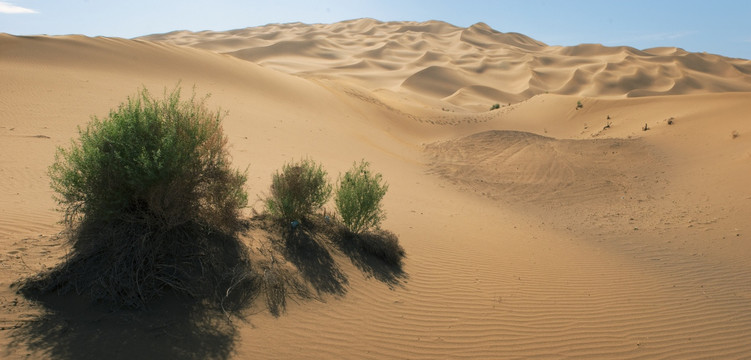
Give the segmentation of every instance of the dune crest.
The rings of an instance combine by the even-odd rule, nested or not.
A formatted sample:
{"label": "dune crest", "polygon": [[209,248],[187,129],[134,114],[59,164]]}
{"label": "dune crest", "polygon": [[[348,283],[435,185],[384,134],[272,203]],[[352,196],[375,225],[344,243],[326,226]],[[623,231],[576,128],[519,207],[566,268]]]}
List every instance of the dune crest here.
{"label": "dune crest", "polygon": [[[347,79],[372,90],[382,89],[428,97],[472,110],[484,110],[489,104],[458,95],[477,86],[491,88],[496,103],[518,102],[543,93],[583,96],[633,97],[721,92],[751,92],[751,61],[710,54],[690,53],[678,48],[657,48],[641,50],[623,46],[609,47],[598,44],[584,44],[566,47],[550,46],[521,34],[500,32],[481,22],[464,29],[441,21],[415,22],[382,22],[371,19],[360,19],[331,24],[278,24],[221,32],[176,32],[146,36],[141,39],[198,47],[228,54],[288,73]],[[298,60],[291,64],[290,55]],[[394,64],[386,68],[381,63]]]}

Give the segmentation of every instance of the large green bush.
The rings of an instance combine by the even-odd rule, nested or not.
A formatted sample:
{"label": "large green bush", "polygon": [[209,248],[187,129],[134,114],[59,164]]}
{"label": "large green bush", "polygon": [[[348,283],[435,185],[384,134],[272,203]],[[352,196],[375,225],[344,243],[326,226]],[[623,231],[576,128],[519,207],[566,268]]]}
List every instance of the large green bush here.
{"label": "large green bush", "polygon": [[369,163],[363,160],[358,165],[357,163],[340,178],[335,197],[335,203],[344,224],[351,233],[358,234],[373,228],[377,228],[385,217],[385,213],[380,202],[388,190],[388,186],[382,179],[381,173],[371,173],[369,169]]}
{"label": "large green bush", "polygon": [[245,174],[231,169],[226,147],[227,139],[222,133],[220,112],[211,112],[205,105],[205,99],[197,100],[195,95],[186,101],[181,101],[179,88],[157,100],[145,89],[114,110],[104,120],[94,117],[85,129],[79,129],[80,139],[68,149],[59,148],[55,162],[49,170],[53,188],[59,195],[57,199],[64,211],[66,220],[70,225],[79,220],[105,220],[143,221],[166,230],[191,221],[222,229],[229,229],[237,220],[238,210],[247,204],[247,194],[243,187],[246,179]]}
{"label": "large green bush", "polygon": [[220,241],[214,234],[232,235],[238,228],[240,211],[247,204],[247,194],[244,188],[247,175],[231,168],[221,124],[221,112],[209,110],[205,103],[206,98],[182,100],[179,87],[160,99],[153,97],[145,88],[102,119],[94,117],[85,128],[79,128],[80,138],[68,148],[59,148],[49,172],[52,186],[71,232],[72,254],[67,264],[56,271],[53,286],[86,289],[96,298],[104,298],[127,306],[140,307],[164,289],[172,289],[193,295],[200,293],[203,279],[208,279],[207,269],[215,269],[218,277],[228,263],[219,247],[235,248],[227,235]]}
{"label": "large green bush", "polygon": [[277,171],[272,177],[272,183],[270,189],[270,194],[266,200],[266,208],[272,216],[281,220],[290,221],[300,221],[317,211],[331,198],[332,186],[327,179],[327,174],[321,165],[310,159],[303,159],[297,162],[285,164],[281,172]]}

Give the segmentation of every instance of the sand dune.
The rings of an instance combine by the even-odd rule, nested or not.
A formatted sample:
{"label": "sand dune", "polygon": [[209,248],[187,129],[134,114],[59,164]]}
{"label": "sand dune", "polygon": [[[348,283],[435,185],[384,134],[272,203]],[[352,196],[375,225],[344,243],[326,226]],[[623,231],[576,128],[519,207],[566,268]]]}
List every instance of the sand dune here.
{"label": "sand dune", "polygon": [[512,203],[529,202],[567,204],[577,202],[587,202],[593,198],[615,198],[627,192],[634,182],[633,178],[649,176],[651,155],[638,140],[605,139],[585,140],[559,140],[525,132],[493,130],[450,141],[429,145],[426,151],[434,157],[433,172],[458,183],[473,183],[465,186],[481,191],[484,195],[497,200],[504,200]]}
{"label": "sand dune", "polygon": [[[520,34],[498,32],[481,23],[465,29],[441,22],[390,22],[362,19],[332,24],[279,24],[221,32],[175,32],[130,39],[65,36],[19,37],[0,33],[0,270],[0,353],[3,358],[247,358],[376,359],[497,358],[742,359],[751,355],[751,245],[749,238],[751,147],[751,61],[668,48],[638,49],[588,44],[570,47],[549,46]],[[291,159],[309,156],[325,164],[332,178],[363,157],[389,182],[384,227],[397,233],[407,253],[401,277],[366,271],[341,251],[320,252],[319,300],[290,301],[286,313],[276,318],[259,302],[244,321],[157,304],[145,314],[113,312],[66,297],[48,309],[15,293],[8,284],[57,263],[67,252],[46,171],[58,146],[66,146],[92,115],[101,117],[143,85],[156,93],[180,83],[187,94],[194,84],[199,96],[210,93],[209,104],[228,111],[224,124],[234,165],[248,169],[252,209],[263,210],[253,195],[267,192],[272,172]],[[242,237],[252,246],[263,242],[253,230]]]}
{"label": "sand dune", "polygon": [[[382,88],[407,94],[414,92],[450,102],[472,110],[481,110],[495,102],[504,103],[520,101],[544,93],[599,97],[605,96],[624,97],[686,94],[690,93],[751,91],[751,66],[747,60],[726,58],[718,55],[689,53],[675,48],[661,48],[641,50],[623,46],[609,47],[597,44],[584,44],[570,47],[550,46],[520,34],[498,32],[481,22],[465,29],[437,21],[422,23],[383,23],[368,18],[339,23],[309,25],[297,24],[271,25],[222,33],[198,33],[180,32],[147,36],[143,39],[205,48],[257,62],[267,67],[295,74],[321,74],[351,80],[372,90]],[[446,98],[472,85],[487,86],[497,90],[495,101],[481,105],[462,97]],[[373,59],[398,64],[385,74],[382,67],[372,64],[367,65],[358,59]],[[387,84],[373,80],[384,76],[392,78]],[[289,63],[289,55],[301,58],[294,64]],[[345,66],[349,71],[343,73],[338,70]],[[419,79],[428,77],[432,81],[426,82]]]}

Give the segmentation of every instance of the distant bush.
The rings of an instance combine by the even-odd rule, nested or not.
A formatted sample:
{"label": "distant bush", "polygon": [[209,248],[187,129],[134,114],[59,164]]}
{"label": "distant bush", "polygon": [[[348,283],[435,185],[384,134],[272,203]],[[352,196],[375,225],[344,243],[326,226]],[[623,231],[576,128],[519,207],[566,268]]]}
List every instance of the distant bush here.
{"label": "distant bush", "polygon": [[[67,149],[59,148],[54,162],[49,169],[52,187],[71,233],[72,253],[68,261],[49,274],[47,288],[72,288],[79,292],[87,290],[94,298],[108,300],[130,307],[143,307],[149,299],[168,288],[192,295],[202,293],[207,282],[214,282],[209,271],[221,278],[222,273],[243,262],[237,246],[226,236],[219,240],[211,233],[231,235],[240,225],[239,211],[248,203],[245,188],[246,174],[230,168],[230,161],[221,127],[222,114],[207,109],[204,99],[191,98],[183,102],[179,87],[157,100],[145,88],[136,96],[130,97],[104,119],[94,117],[86,128],[79,129],[80,138]],[[234,261],[228,261],[223,250],[234,251]]]}
{"label": "distant bush", "polygon": [[377,228],[385,217],[385,213],[382,208],[381,201],[388,189],[388,185],[382,180],[381,174],[372,174],[369,169],[369,163],[363,160],[358,165],[357,163],[340,178],[335,197],[335,203],[344,224],[351,233],[358,234],[373,228]]}
{"label": "distant bush", "polygon": [[273,217],[287,221],[300,221],[321,208],[331,198],[332,186],[327,180],[327,174],[321,165],[309,159],[304,159],[294,163],[285,164],[281,172],[277,171],[272,177],[272,184],[270,190],[270,194],[266,200],[266,208]]}
{"label": "distant bush", "polygon": [[583,108],[583,103],[582,105],[581,101],[577,101],[576,111],[577,110]]}
{"label": "distant bush", "polygon": [[491,111],[494,110],[498,109],[500,108],[500,104],[496,103],[497,104],[493,104],[490,109]]}

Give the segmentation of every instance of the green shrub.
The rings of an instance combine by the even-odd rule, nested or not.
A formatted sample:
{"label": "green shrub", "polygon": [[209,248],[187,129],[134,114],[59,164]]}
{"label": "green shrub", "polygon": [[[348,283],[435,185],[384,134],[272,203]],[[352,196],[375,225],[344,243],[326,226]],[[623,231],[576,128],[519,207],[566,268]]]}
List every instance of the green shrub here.
{"label": "green shrub", "polygon": [[382,180],[381,174],[374,174],[369,171],[369,163],[363,160],[359,165],[357,163],[340,178],[335,197],[335,203],[344,224],[351,233],[358,234],[373,228],[378,228],[380,223],[385,217],[385,213],[382,208],[381,201],[388,189],[388,185]]}
{"label": "green shrub", "polygon": [[211,233],[233,234],[240,224],[240,210],[247,204],[247,194],[244,188],[247,175],[231,168],[221,124],[222,114],[208,110],[204,99],[181,100],[179,87],[156,100],[145,88],[122,104],[102,120],[94,116],[86,128],[79,128],[80,138],[67,149],[59,148],[54,162],[49,169],[52,187],[71,233],[72,253],[68,263],[57,270],[54,287],[68,286],[80,291],[87,288],[96,299],[104,298],[126,306],[140,307],[164,289],[172,289],[193,295],[199,294],[201,285],[194,280],[198,273],[215,265],[218,274],[222,272],[227,259],[220,259],[222,250],[211,248],[226,245],[228,249],[236,249],[227,236],[223,242],[211,237]]}
{"label": "green shrub", "polygon": [[55,162],[49,169],[53,189],[58,193],[57,199],[65,213],[65,221],[70,225],[80,220],[119,220],[148,222],[166,230],[191,221],[226,230],[236,223],[239,210],[247,204],[247,194],[243,188],[246,178],[245,174],[231,169],[226,146],[227,139],[222,133],[220,113],[208,111],[204,100],[195,100],[195,95],[187,101],[181,101],[179,87],[161,99],[154,99],[145,88],[136,97],[130,97],[105,119],[93,118],[85,129],[79,129],[80,139],[68,149],[58,148]]}
{"label": "green shrub", "polygon": [[321,208],[331,197],[332,187],[327,180],[327,174],[321,165],[309,159],[303,159],[298,162],[285,164],[281,172],[277,171],[272,177],[272,183],[269,196],[266,200],[266,208],[272,216],[278,219],[286,221],[300,221]]}
{"label": "green shrub", "polygon": [[493,104],[490,109],[491,111],[494,110],[498,109],[500,108],[500,104],[496,103],[497,104]]}

